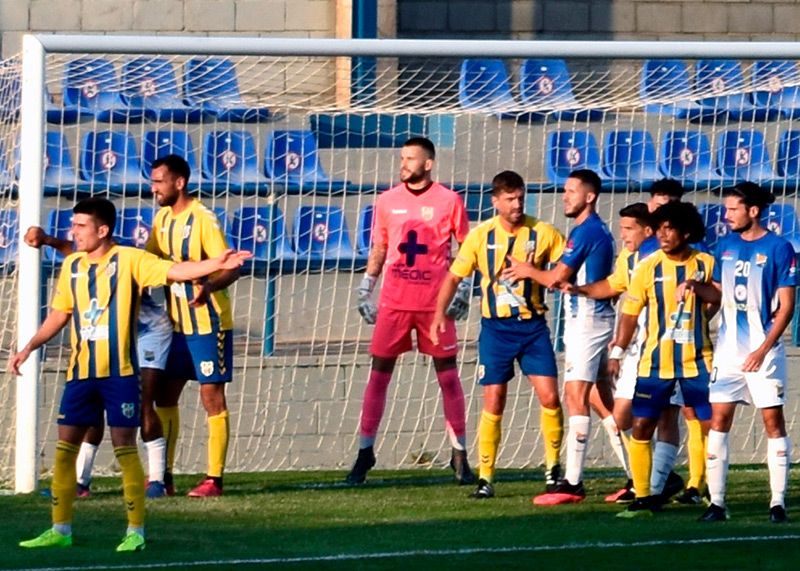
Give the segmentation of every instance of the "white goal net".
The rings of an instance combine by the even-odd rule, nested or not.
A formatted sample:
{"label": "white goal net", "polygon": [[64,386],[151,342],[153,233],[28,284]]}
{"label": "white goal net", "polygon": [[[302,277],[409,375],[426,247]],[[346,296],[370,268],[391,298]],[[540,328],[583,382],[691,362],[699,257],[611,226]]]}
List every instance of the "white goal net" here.
{"label": "white goal net", "polygon": [[[599,212],[616,236],[617,211],[627,204],[647,200],[649,184],[663,177],[679,178],[708,221],[709,241],[727,230],[719,210],[721,187],[748,179],[771,188],[779,199],[768,214],[770,227],[792,238],[800,251],[796,193],[800,170],[800,68],[795,60],[707,59],[619,59],[541,57],[531,42],[528,53],[500,59],[472,54],[432,57],[398,53],[383,57],[236,55],[238,49],[189,56],[186,48],[155,55],[115,49],[111,41],[106,53],[74,51],[46,53],[41,226],[66,238],[73,202],[90,194],[111,198],[119,209],[118,240],[140,246],[146,240],[156,205],[147,183],[151,161],[172,151],[185,156],[193,169],[190,185],[206,205],[216,210],[233,245],[254,250],[256,258],[231,289],[235,324],[235,374],[227,395],[232,418],[228,470],[346,469],[355,457],[361,400],[369,371],[368,347],[372,330],[358,315],[355,290],[362,277],[369,246],[370,210],[378,193],[398,181],[399,146],[411,136],[428,136],[438,148],[434,178],[462,193],[473,225],[491,216],[490,181],[499,170],[516,169],[529,185],[528,212],[569,232],[558,191],[569,170],[588,167],[600,172],[608,189],[599,202]],[[42,255],[43,292],[18,287],[19,200],[36,189],[19,186],[21,128],[21,58],[11,58],[0,65],[0,360],[4,365],[16,344],[17,310],[22,296],[48,302],[60,259]],[[449,459],[440,394],[430,360],[413,352],[399,359],[377,443],[379,467],[443,467]],[[527,382],[513,380],[504,421],[499,467],[537,467],[544,456],[536,401]],[[62,335],[46,345],[41,363],[38,450],[44,472],[52,466],[54,427],[68,348]],[[175,470],[196,473],[205,467],[206,416],[191,383],[182,398],[182,428]],[[475,297],[468,320],[459,324],[460,371],[467,398],[470,448],[474,453],[482,393],[475,383],[479,305]],[[0,482],[9,482],[14,472],[15,381],[4,366],[0,378]],[[758,417],[745,410],[735,429],[736,462],[762,462],[766,448]],[[614,467],[616,462],[598,421],[588,457],[591,465]],[[787,416],[792,436],[797,440],[797,379],[792,378]],[[554,336],[560,332],[552,294],[548,318]],[[98,464],[112,467],[110,446]]]}

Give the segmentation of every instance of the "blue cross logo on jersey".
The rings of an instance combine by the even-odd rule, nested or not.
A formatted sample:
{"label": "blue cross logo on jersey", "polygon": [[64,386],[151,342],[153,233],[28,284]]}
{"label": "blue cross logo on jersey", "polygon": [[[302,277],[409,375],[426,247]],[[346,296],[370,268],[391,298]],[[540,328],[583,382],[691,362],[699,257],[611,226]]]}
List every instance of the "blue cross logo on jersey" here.
{"label": "blue cross logo on jersey", "polygon": [[407,235],[406,242],[400,243],[398,249],[401,254],[406,254],[406,267],[414,267],[417,255],[429,253],[427,245],[418,243],[418,233],[414,230],[410,230]]}
{"label": "blue cross logo on jersey", "polygon": [[92,326],[96,326],[97,322],[102,314],[103,312],[103,308],[100,308],[98,302],[96,298],[91,298],[89,309],[83,314],[84,319],[88,320]]}

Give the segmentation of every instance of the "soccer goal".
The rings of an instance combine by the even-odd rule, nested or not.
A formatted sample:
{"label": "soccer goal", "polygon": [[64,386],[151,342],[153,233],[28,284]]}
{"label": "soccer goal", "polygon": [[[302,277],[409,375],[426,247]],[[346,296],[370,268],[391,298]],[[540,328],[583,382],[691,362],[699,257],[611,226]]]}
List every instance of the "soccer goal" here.
{"label": "soccer goal", "polygon": [[[800,47],[791,43],[552,42],[261,39],[26,35],[23,55],[1,62],[0,86],[0,361],[34,334],[51,293],[60,257],[19,244],[26,227],[36,224],[61,237],[69,237],[70,209],[77,198],[94,195],[111,198],[118,208],[117,240],[124,244],[143,246],[156,208],[147,181],[153,159],[175,151],[192,165],[191,188],[217,215],[232,244],[256,254],[232,289],[235,327],[235,376],[227,394],[232,418],[228,470],[344,469],[352,462],[357,444],[360,404],[368,374],[371,327],[360,321],[355,298],[369,252],[372,206],[378,193],[398,182],[399,148],[411,136],[427,136],[438,147],[434,178],[461,193],[473,225],[492,216],[489,181],[500,170],[516,169],[528,184],[527,211],[569,232],[558,191],[571,169],[590,168],[601,174],[605,188],[598,210],[616,235],[617,211],[626,204],[646,200],[650,183],[665,176],[680,179],[706,219],[710,246],[727,231],[719,200],[721,188],[748,179],[770,188],[779,198],[765,215],[769,227],[787,236],[800,251],[797,194],[800,170]],[[54,425],[68,348],[61,335],[27,363],[21,379],[0,372],[0,481],[27,493],[52,463]],[[439,392],[430,360],[410,352],[398,362],[376,448],[380,467],[443,467],[450,458]],[[537,467],[544,457],[536,402],[527,382],[513,381],[505,416],[499,467]],[[459,324],[461,377],[467,397],[470,452],[474,452],[482,396],[476,382],[479,305],[475,298],[468,320]],[[205,465],[205,414],[191,384],[182,400],[182,433],[176,467],[179,472],[197,472]],[[766,455],[759,418],[748,410],[737,424],[735,462],[761,462]],[[615,467],[613,454],[596,421],[588,465]],[[556,342],[560,339],[559,299],[548,293],[549,321]],[[796,441],[797,390],[791,378],[788,417]],[[110,470],[114,460],[109,449],[97,462]]]}

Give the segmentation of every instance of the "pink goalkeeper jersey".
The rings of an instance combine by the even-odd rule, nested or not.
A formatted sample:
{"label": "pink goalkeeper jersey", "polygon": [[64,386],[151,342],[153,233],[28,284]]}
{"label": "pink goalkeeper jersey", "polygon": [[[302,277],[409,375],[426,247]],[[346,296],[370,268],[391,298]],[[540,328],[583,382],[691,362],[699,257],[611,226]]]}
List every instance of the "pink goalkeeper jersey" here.
{"label": "pink goalkeeper jersey", "polygon": [[379,305],[398,310],[419,311],[435,311],[436,301],[440,285],[447,274],[451,258],[451,235],[460,243],[465,239],[469,230],[468,218],[461,198],[453,191],[437,183],[419,196],[414,195],[403,183],[383,192],[376,201],[374,226],[372,236],[373,243],[388,246]]}

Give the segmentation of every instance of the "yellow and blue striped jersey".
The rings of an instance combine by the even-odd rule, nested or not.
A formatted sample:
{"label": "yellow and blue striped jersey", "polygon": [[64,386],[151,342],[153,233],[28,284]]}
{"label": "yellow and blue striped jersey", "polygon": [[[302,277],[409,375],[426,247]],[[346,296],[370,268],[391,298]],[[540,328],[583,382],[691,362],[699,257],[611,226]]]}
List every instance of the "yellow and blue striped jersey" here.
{"label": "yellow and blue striped jersey", "polygon": [[711,369],[712,347],[708,329],[708,314],[706,305],[693,294],[687,294],[679,318],[678,311],[680,304],[675,295],[677,286],[688,279],[711,283],[715,262],[712,255],[692,250],[686,261],[671,261],[663,251],[659,250],[640,262],[633,273],[622,310],[624,314],[639,316],[640,311],[645,310],[645,338],[639,362],[638,376],[666,379],[691,378],[709,374]]}
{"label": "yellow and blue striped jersey", "polygon": [[167,273],[174,264],[137,248],[114,246],[101,258],[95,261],[88,258],[86,252],[73,253],[65,259],[60,272],[51,308],[71,315],[70,327],[71,353],[67,381],[79,379],[130,376],[138,373],[136,354],[137,323],[142,288],[167,284]]}
{"label": "yellow and blue striped jersey", "polygon": [[[162,257],[176,262],[191,261],[199,261],[218,256],[228,248],[224,233],[220,227],[216,215],[195,199],[189,207],[179,214],[173,215],[171,207],[161,208],[156,214],[151,235],[147,245],[147,250]],[[209,334],[217,330],[230,330],[233,326],[229,294],[227,288],[213,292],[204,306],[193,308],[188,305],[199,292],[200,286],[190,282],[174,283],[170,286],[169,305],[170,316],[175,324],[175,330],[188,335],[195,334]]]}
{"label": "yellow and blue striped jersey", "polygon": [[495,216],[470,231],[450,269],[453,274],[463,278],[470,276],[475,269],[480,270],[482,295],[481,310],[483,317],[494,318],[518,317],[525,319],[544,314],[547,308],[544,302],[542,286],[530,279],[522,280],[513,286],[500,278],[501,271],[507,266],[506,256],[511,256],[516,260],[527,261],[540,270],[548,263],[556,263],[565,249],[565,238],[553,226],[526,215],[523,226],[513,235],[502,228],[499,217]]}
{"label": "yellow and blue striped jersey", "polygon": [[633,252],[624,247],[616,259],[614,270],[607,278],[608,283],[613,290],[621,293],[627,291],[633,271],[639,260],[639,251]]}

